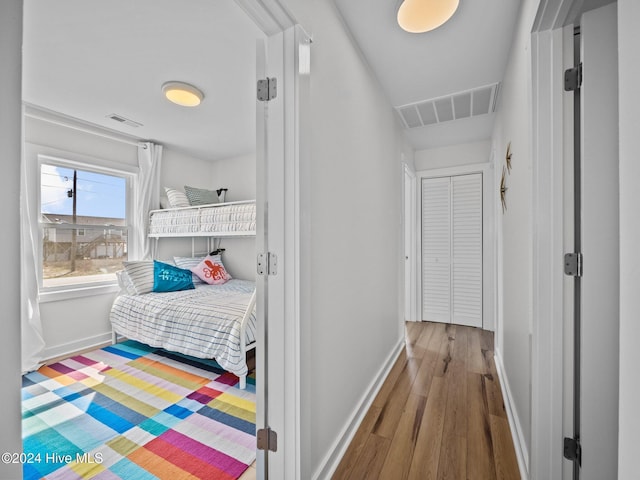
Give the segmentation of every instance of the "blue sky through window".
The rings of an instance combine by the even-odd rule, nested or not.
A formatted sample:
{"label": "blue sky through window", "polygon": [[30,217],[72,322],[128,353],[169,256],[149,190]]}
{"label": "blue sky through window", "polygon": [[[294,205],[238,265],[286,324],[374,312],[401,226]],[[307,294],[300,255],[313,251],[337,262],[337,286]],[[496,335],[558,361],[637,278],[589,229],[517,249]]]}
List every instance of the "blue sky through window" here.
{"label": "blue sky through window", "polygon": [[[125,218],[126,208],[126,182],[125,178],[77,169],[77,190],[76,207],[78,216],[89,216],[109,218]],[[73,189],[73,181],[74,169],[65,167],[42,164],[41,169],[41,213],[48,214],[73,215],[73,198],[67,193]]]}

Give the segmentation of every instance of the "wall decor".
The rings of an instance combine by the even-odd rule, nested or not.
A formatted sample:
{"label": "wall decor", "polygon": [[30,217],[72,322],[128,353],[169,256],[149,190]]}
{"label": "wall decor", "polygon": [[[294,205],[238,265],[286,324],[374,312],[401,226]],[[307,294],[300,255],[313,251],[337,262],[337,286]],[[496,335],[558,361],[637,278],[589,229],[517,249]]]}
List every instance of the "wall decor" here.
{"label": "wall decor", "polygon": [[512,166],[511,165],[511,161],[512,153],[510,149],[511,145],[511,142],[509,142],[507,147],[506,154],[506,158],[505,156],[506,162],[507,170],[509,174],[510,174]]}
{"label": "wall decor", "polygon": [[506,170],[504,166],[503,166],[501,179],[500,184],[500,197],[502,206],[503,214],[504,214],[507,208],[506,203],[506,193],[507,189],[506,182]]}

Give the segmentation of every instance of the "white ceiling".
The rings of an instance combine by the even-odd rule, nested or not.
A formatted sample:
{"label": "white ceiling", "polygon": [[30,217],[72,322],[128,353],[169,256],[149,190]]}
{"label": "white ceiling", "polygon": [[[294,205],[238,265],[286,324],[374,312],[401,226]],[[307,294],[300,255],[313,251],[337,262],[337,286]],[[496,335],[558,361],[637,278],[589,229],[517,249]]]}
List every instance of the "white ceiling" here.
{"label": "white ceiling", "polygon": [[[264,36],[233,0],[122,0],[97,1],[76,0],[24,0],[23,99],[27,103],[146,140],[154,140],[200,158],[212,160],[250,153],[255,150],[255,40]],[[500,82],[504,73],[520,0],[460,0],[458,11],[448,23],[436,30],[422,34],[409,34],[398,28],[395,18],[399,0],[334,0],[347,25],[394,107],[437,98]],[[406,130],[408,138],[416,150],[490,138],[494,114],[480,116]],[[193,109],[172,105],[161,96],[161,84],[172,79],[194,84],[206,94],[200,107]],[[136,128],[120,124],[105,117],[114,113],[144,125]]]}
{"label": "white ceiling", "polygon": [[[334,0],[347,25],[386,92],[391,104],[396,107],[420,101],[433,99],[501,82],[511,46],[520,0],[461,0],[458,9],[450,21],[433,31],[420,34],[405,33],[397,24],[396,15],[400,0]],[[416,149],[423,149],[490,138],[493,123],[494,113],[480,117],[470,118],[407,130],[408,137]]]}
{"label": "white ceiling", "polygon": [[[245,154],[255,150],[255,91],[256,39],[265,36],[233,0],[122,0],[94,1],[80,0],[24,0],[23,100],[27,103],[143,139],[153,140],[203,159],[216,159]],[[161,84],[172,79],[191,83],[204,91],[205,99],[199,108],[180,107],[169,102],[161,95]],[[144,125],[137,128],[119,124],[105,116],[115,113]]]}

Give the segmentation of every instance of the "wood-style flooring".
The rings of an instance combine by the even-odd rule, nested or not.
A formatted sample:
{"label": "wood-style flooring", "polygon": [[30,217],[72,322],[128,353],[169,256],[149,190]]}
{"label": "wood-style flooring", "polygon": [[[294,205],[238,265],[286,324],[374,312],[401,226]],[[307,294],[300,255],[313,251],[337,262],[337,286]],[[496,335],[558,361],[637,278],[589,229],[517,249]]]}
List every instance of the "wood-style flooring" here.
{"label": "wood-style flooring", "polygon": [[493,356],[493,333],[474,328],[426,322],[409,322],[406,326],[406,346],[390,372],[347,450],[333,477],[334,480],[415,480],[440,479],[463,480],[520,479],[518,467]]}

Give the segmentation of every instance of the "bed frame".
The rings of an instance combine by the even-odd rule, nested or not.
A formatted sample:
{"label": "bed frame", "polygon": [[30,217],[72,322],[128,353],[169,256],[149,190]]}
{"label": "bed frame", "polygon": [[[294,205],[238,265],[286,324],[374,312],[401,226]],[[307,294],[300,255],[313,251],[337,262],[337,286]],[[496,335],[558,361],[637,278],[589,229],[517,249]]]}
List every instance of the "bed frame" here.
{"label": "bed frame", "polygon": [[[234,237],[250,237],[256,235],[256,200],[246,200],[247,201],[227,202],[207,205],[155,210],[150,212],[148,237],[155,240],[152,250],[152,255],[155,259],[158,249],[159,238],[174,238],[179,237],[192,239],[192,256],[195,256],[195,238],[207,238],[207,247],[208,251],[212,250],[211,240]],[[249,350],[255,349],[256,341],[246,344],[246,332],[247,324],[256,302],[256,290],[254,290],[241,321],[240,330],[240,349],[242,357],[246,359],[246,355]],[[118,334],[112,326],[112,344],[119,342]],[[246,375],[239,376],[241,389],[246,389]]]}
{"label": "bed frame", "polygon": [[[246,361],[246,356],[247,352],[255,348],[257,342],[246,343],[246,334],[247,324],[250,317],[255,306],[256,300],[256,290],[254,289],[240,324],[240,354]],[[128,338],[118,333],[112,324],[112,336],[111,340],[114,345],[121,341]],[[246,374],[244,375],[238,375],[239,379],[239,389],[246,389]],[[140,341],[140,342],[145,343],[143,339],[132,338],[132,340]]]}

